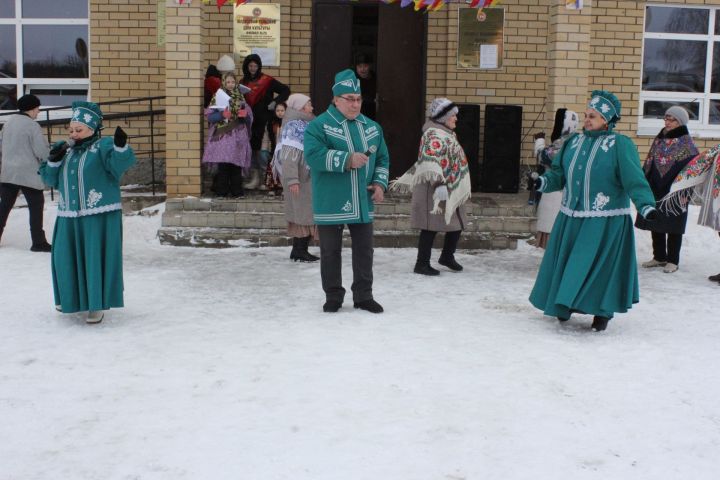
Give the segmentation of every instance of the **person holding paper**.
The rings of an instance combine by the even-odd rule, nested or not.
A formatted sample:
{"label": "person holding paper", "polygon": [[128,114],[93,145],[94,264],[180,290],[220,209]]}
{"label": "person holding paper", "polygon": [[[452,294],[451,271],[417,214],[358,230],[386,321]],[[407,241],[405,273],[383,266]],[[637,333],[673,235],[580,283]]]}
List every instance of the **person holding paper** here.
{"label": "person holding paper", "polygon": [[249,132],[253,121],[252,110],[247,106],[243,93],[250,90],[241,85],[237,85],[235,73],[224,73],[222,80],[222,88],[217,90],[205,112],[206,117],[210,125],[202,162],[215,167],[212,188],[213,192],[220,197],[242,197],[244,193],[242,181],[243,173],[249,170],[251,162],[251,153]]}

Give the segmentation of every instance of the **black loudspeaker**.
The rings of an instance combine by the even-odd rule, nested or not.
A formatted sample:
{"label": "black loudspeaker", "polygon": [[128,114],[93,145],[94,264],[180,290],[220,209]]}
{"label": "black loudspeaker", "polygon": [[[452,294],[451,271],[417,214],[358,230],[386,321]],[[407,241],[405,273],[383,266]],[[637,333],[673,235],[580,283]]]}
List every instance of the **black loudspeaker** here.
{"label": "black loudspeaker", "polygon": [[522,106],[512,105],[486,105],[482,171],[480,180],[481,186],[481,191],[496,193],[517,193],[519,189],[519,171],[521,152]]}
{"label": "black loudspeaker", "polygon": [[462,146],[465,152],[468,162],[470,172],[471,186],[472,191],[477,191],[479,184],[479,144],[480,122],[480,106],[471,104],[458,104],[459,112],[457,116],[458,118],[455,130],[459,142]]}

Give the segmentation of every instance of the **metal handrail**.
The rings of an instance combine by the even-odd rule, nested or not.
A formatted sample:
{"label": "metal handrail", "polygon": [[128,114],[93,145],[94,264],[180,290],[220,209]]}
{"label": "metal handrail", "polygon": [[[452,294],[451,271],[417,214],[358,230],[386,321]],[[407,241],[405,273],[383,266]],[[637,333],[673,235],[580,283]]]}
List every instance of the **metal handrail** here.
{"label": "metal handrail", "polygon": [[[155,186],[156,182],[155,177],[155,157],[156,153],[164,153],[166,150],[156,150],[155,145],[155,138],[166,136],[162,133],[155,133],[155,118],[156,116],[165,114],[165,108],[154,109],[153,101],[164,100],[166,96],[150,96],[96,103],[100,106],[148,102],[148,109],[139,111],[119,113],[112,113],[103,115],[103,120],[120,120],[132,118],[150,117],[150,134],[129,136],[130,139],[135,138],[150,138],[150,150],[136,151],[135,154],[144,153],[149,153],[151,162],[151,173],[152,195],[155,196],[156,192]],[[40,108],[40,114],[44,113],[46,118],[37,122],[43,127],[50,127],[67,123],[71,117],[63,118],[50,119],[50,111],[67,110],[72,109],[71,105],[54,107]],[[46,128],[48,143],[52,145],[52,128]],[[17,114],[17,111],[11,112],[0,113],[0,117]],[[2,129],[2,124],[0,124],[0,129]]]}

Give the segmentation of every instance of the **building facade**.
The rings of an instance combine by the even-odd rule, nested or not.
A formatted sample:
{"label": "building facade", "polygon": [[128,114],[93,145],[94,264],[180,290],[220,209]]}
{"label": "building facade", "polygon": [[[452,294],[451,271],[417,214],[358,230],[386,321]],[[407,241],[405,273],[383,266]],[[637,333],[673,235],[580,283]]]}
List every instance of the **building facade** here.
{"label": "building facade", "polygon": [[[662,125],[662,112],[673,103],[683,103],[691,112],[690,128],[701,150],[720,142],[720,3],[716,0],[657,1],[585,0],[582,10],[567,10],[564,0],[504,0],[495,7],[503,10],[500,65],[494,68],[462,68],[458,66],[458,37],[462,4],[452,3],[429,15],[376,1],[277,0],[282,12],[280,66],[262,69],[298,92],[312,95],[317,111],[323,111],[329,98],[328,74],[351,65],[353,54],[373,50],[378,78],[378,114],[389,138],[403,154],[392,160],[400,167],[413,162],[410,143],[419,140],[423,108],[433,97],[445,96],[460,104],[478,105],[481,112],[475,134],[482,146],[492,147],[493,138],[485,138],[485,105],[522,105],[521,163],[530,164],[534,132],[551,130],[555,109],[563,107],[583,113],[591,89],[606,89],[615,92],[623,104],[623,118],[616,128],[635,139],[642,158]],[[104,101],[164,95],[164,145],[168,196],[201,195],[203,182],[200,161],[205,128],[202,119],[203,78],[207,66],[233,50],[233,1],[219,8],[196,0],[180,5],[173,0],[150,2],[138,0],[90,0],[85,26],[89,40],[89,66],[87,79],[75,79],[71,85],[87,85],[91,100]],[[23,18],[14,12],[15,18],[0,13],[0,33],[26,28]],[[0,0],[0,12],[11,3],[17,10],[28,0]],[[128,126],[140,135],[147,126],[142,122]],[[483,148],[479,149],[477,164],[483,165]],[[0,89],[13,80],[0,77]],[[107,110],[120,112],[125,106],[109,106]],[[235,58],[239,73],[242,57]]]}

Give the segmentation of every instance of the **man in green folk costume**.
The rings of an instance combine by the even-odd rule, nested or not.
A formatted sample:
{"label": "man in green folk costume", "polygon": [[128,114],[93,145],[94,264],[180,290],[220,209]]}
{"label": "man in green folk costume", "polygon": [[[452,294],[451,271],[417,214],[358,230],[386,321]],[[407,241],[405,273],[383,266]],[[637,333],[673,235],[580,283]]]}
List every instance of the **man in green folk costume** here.
{"label": "man in green folk costume", "polygon": [[565,323],[574,312],[593,315],[592,330],[603,331],[615,313],[627,312],[639,300],[639,290],[634,236],[630,204],[632,200],[642,218],[652,221],[656,218],[655,199],[643,173],[637,149],[631,139],[612,130],[621,116],[621,103],[612,92],[597,90],[592,93],[585,115],[583,132],[569,137],[553,160],[551,169],[535,181],[539,192],[563,191],[560,213],[555,221],[530,300],[535,307]]}
{"label": "man in green folk costume", "polygon": [[353,71],[348,69],[338,73],[332,89],[334,97],[329,109],[310,123],[305,133],[304,146],[306,160],[311,170],[314,221],[318,225],[321,255],[321,279],[326,298],[323,308],[324,312],[336,312],[342,307],[345,291],[342,285],[341,262],[342,238],[344,226],[348,226],[352,240],[353,294],[354,307],[374,313],[384,312],[382,306],[373,299],[372,284],[374,202],[382,202],[388,185],[389,165],[389,156],[380,125],[361,114],[362,101],[360,83]]}

